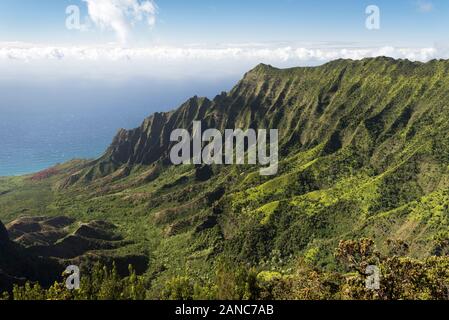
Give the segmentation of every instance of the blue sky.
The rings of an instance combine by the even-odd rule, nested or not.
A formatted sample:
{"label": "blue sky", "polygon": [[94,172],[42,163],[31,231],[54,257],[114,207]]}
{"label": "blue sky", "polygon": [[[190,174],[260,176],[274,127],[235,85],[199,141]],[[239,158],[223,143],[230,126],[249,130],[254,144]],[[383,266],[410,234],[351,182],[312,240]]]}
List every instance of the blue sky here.
{"label": "blue sky", "polygon": [[[337,58],[358,59],[382,55],[421,61],[437,58],[449,58],[449,0],[189,0],[0,0],[0,133],[6,137],[0,144],[0,175],[35,171],[74,157],[95,157],[103,151],[118,127],[137,127],[143,118],[153,112],[173,109],[193,95],[213,97],[217,93],[229,89],[249,70],[259,63],[267,63],[279,67],[318,65]],[[367,17],[365,11],[368,5],[376,5],[380,11],[380,30],[368,30],[365,25]],[[79,6],[81,27],[75,30],[66,28],[66,8],[71,5]]]}
{"label": "blue sky", "polygon": [[[329,41],[371,43],[380,43],[386,45],[428,46],[434,43],[449,43],[449,1],[443,0],[344,0],[340,1],[330,0],[269,0],[222,0],[159,0],[155,26],[151,29],[141,23],[132,28],[132,40],[139,45],[167,44],[176,45],[196,43],[214,44],[218,43],[279,42],[310,42]],[[65,8],[70,4],[79,5],[83,20],[88,14],[86,2],[79,0],[1,0],[0,5],[0,41],[16,41],[58,44],[95,44],[115,41],[114,32],[93,27],[87,32],[71,31],[65,28]],[[381,30],[371,31],[364,28],[365,15],[364,10],[370,4],[376,4],[381,10]]]}
{"label": "blue sky", "polygon": [[[40,0],[0,0],[0,55],[1,79],[55,79],[71,77],[103,79],[109,81],[122,81],[130,78],[143,77],[171,79],[217,77],[237,79],[247,70],[259,63],[266,63],[281,67],[315,65],[339,58],[357,59],[382,55],[413,60],[426,61],[436,58],[449,58],[449,1],[442,0],[243,0]],[[366,21],[369,15],[365,12],[369,5],[376,5],[380,12],[380,28],[375,30],[366,29]],[[67,28],[67,7],[75,5],[80,11],[80,28]]]}

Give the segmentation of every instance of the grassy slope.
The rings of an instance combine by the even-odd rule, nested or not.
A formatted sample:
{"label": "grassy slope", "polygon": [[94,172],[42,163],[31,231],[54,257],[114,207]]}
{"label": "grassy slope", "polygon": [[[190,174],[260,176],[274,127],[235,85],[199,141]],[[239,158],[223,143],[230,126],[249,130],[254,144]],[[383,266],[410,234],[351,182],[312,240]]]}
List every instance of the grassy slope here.
{"label": "grassy slope", "polygon": [[[271,177],[259,177],[258,168],[249,166],[213,167],[214,176],[204,183],[195,179],[195,168],[190,166],[162,167],[158,164],[146,165],[135,164],[127,174],[116,171],[87,183],[81,182],[66,188],[60,187],[69,174],[98,171],[84,168],[78,162],[68,164],[52,177],[34,182],[26,177],[0,178],[0,220],[7,222],[21,215],[68,215],[82,220],[99,219],[112,221],[137,244],[126,249],[149,253],[151,260],[148,276],[154,279],[155,291],[169,277],[187,272],[200,278],[211,277],[214,263],[219,255],[231,256],[264,269],[288,270],[298,255],[316,255],[315,263],[326,268],[335,268],[331,249],[342,239],[370,236],[386,252],[386,239],[403,239],[410,244],[410,255],[420,257],[432,254],[435,236],[448,236],[448,132],[449,64],[445,61],[422,64],[379,58],[357,62],[337,61],[319,68],[299,68],[283,70],[260,66],[252,71],[227,96],[232,103],[214,101],[203,118],[226,116],[237,127],[249,127],[253,122],[270,127],[280,127],[282,156],[279,175]],[[161,173],[149,179],[155,169]],[[221,189],[226,191],[221,199]]]}

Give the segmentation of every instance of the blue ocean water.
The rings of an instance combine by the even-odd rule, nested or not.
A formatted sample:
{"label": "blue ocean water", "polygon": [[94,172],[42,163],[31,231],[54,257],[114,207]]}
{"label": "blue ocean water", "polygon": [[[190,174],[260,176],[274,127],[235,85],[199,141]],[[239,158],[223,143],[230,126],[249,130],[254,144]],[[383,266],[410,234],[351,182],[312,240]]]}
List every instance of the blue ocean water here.
{"label": "blue ocean water", "polygon": [[174,109],[191,96],[195,95],[212,97],[222,91],[230,88],[235,79],[229,79],[214,82],[184,81],[160,81],[136,80],[124,83],[106,83],[97,81],[78,83],[69,82],[29,83],[0,83],[0,176],[20,175],[39,171],[54,165],[76,158],[95,158],[101,155],[111,142],[118,129],[123,128],[129,129],[139,126],[144,118],[156,111],[165,111]]}
{"label": "blue ocean water", "polygon": [[128,128],[137,126],[140,120],[151,112],[147,109],[135,107],[130,109],[123,113],[118,110],[105,113],[93,108],[90,112],[64,111],[46,110],[42,108],[39,112],[31,111],[2,113],[0,121],[0,134],[1,138],[0,147],[0,176],[11,175],[18,175],[42,170],[56,164],[75,158],[94,158],[100,156],[110,142],[117,128],[123,127]]}

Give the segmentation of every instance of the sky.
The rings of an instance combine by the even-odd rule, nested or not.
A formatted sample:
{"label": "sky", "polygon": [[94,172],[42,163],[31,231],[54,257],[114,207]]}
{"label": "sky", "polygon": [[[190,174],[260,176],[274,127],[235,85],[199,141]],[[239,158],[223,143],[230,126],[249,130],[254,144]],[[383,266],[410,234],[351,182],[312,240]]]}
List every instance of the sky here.
{"label": "sky", "polygon": [[112,82],[116,84],[136,79],[187,81],[200,78],[207,80],[237,80],[248,70],[259,63],[267,63],[279,67],[317,65],[338,58],[358,59],[382,55],[420,61],[449,57],[449,1],[445,0],[306,0],[190,0],[0,0],[0,81],[37,82],[58,82],[62,79],[77,81],[83,80]]}
{"label": "sky", "polygon": [[449,57],[449,0],[181,0],[0,0],[0,133],[5,138],[0,143],[0,175],[31,172],[74,157],[95,157],[104,150],[118,127],[132,128],[139,125],[143,118],[154,112],[173,109],[193,95],[213,97],[223,91],[231,89],[244,74],[259,63],[266,63],[278,67],[309,66],[318,65],[337,58],[359,59],[381,55],[418,61]]}
{"label": "sky", "polygon": [[[370,43],[379,42],[383,44],[398,45],[429,46],[436,41],[443,42],[448,41],[449,19],[449,3],[445,0],[344,0],[340,1],[328,0],[247,0],[243,1],[239,0],[158,0],[154,1],[120,0],[2,0],[0,4],[0,39],[4,41],[17,41],[52,44],[95,44],[117,41],[116,34],[107,26],[102,32],[92,20],[110,12],[108,6],[118,6],[122,8],[149,3],[156,10],[150,13],[154,18],[150,26],[144,18],[133,29],[127,36],[139,45],[172,44],[170,45],[243,43],[262,42],[326,42],[333,41]],[[80,33],[65,29],[66,8],[71,5],[77,5],[80,10],[82,23],[87,21],[91,23],[90,29]],[[375,5],[379,7],[381,15],[381,29],[374,32],[365,29],[365,8],[370,5]],[[132,15],[127,18],[127,23],[131,22]]]}

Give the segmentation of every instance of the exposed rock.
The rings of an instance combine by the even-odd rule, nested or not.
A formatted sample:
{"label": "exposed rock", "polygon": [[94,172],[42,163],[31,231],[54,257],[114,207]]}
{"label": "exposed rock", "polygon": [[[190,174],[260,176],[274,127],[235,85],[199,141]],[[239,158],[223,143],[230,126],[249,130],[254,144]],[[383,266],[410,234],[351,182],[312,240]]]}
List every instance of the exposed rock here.
{"label": "exposed rock", "polygon": [[[104,221],[97,220],[86,223],[75,225],[76,221],[69,217],[60,216],[56,217],[22,217],[10,223],[5,227],[0,221],[0,292],[11,288],[14,283],[23,283],[23,279],[38,281],[45,286],[59,279],[61,273],[67,265],[74,264],[78,262],[89,263],[89,261],[98,261],[110,263],[115,262],[122,271],[126,271],[125,265],[136,263],[135,267],[140,274],[146,270],[149,259],[144,255],[137,254],[130,256],[117,253],[113,250],[132,244],[128,241],[124,241],[121,235],[117,233],[117,228],[114,224]],[[11,242],[8,236],[8,232],[11,236]],[[75,228],[74,232],[69,231]]]}
{"label": "exposed rock", "polygon": [[40,222],[45,219],[41,217],[25,217],[14,220],[6,226],[10,235],[11,239],[14,240],[26,233],[31,233],[38,232],[42,230]]}
{"label": "exposed rock", "polygon": [[57,228],[63,228],[72,224],[75,222],[75,219],[68,217],[64,216],[60,216],[58,217],[50,218],[44,221],[45,225],[51,226]]}
{"label": "exposed rock", "polygon": [[33,238],[36,238],[36,243],[53,243],[58,239],[63,237],[68,234],[63,229],[68,226],[69,226],[76,221],[72,218],[60,216],[51,218],[45,217],[21,217],[8,224],[7,227],[11,239],[31,247]]}
{"label": "exposed rock", "polygon": [[94,226],[96,225],[88,224],[83,224],[75,231],[74,235],[80,236],[85,238],[98,239],[104,240],[107,241],[113,241],[122,240],[122,237],[106,229],[102,229],[97,227]]}

